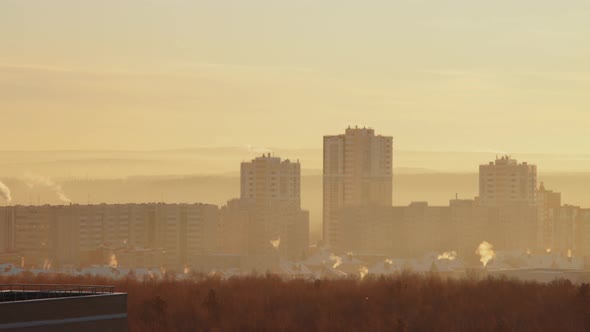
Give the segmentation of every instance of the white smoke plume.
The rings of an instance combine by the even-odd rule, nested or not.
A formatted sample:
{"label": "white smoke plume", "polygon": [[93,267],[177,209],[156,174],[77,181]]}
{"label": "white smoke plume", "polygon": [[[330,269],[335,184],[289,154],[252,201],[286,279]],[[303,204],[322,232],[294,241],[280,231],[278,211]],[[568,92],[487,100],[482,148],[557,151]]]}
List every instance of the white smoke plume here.
{"label": "white smoke plume", "polygon": [[62,186],[54,182],[51,178],[33,174],[27,173],[25,176],[25,182],[28,187],[31,188],[38,186],[40,186],[48,188],[55,192],[55,193],[62,202],[67,203],[71,203],[71,201],[64,192]]}
{"label": "white smoke plume", "polygon": [[440,260],[446,260],[453,261],[455,260],[457,256],[457,252],[455,251],[447,251],[449,252],[445,252],[439,255],[438,255],[437,259]]}
{"label": "white smoke plume", "polygon": [[110,258],[109,265],[111,268],[117,268],[118,266],[118,262],[117,258],[115,254],[111,254]]}
{"label": "white smoke plume", "polygon": [[9,188],[2,182],[0,180],[0,196],[6,203],[10,203],[12,200],[11,192]]}
{"label": "white smoke plume", "polygon": [[385,264],[392,265],[393,265],[393,260],[391,259],[385,259]]}
{"label": "white smoke plume", "polygon": [[44,261],[43,270],[50,270],[51,268],[51,262],[50,260],[46,258]]}
{"label": "white smoke plume", "polygon": [[489,262],[495,257],[495,252],[494,252],[492,244],[488,243],[487,241],[483,241],[478,247],[476,251],[476,255],[477,253],[480,257],[480,260],[482,263],[485,268]]}
{"label": "white smoke plume", "polygon": [[189,274],[190,271],[187,265],[185,265],[184,268],[183,273],[185,274]]}
{"label": "white smoke plume", "polygon": [[21,258],[21,268],[24,268],[25,266],[25,258],[23,255]]}
{"label": "white smoke plume", "polygon": [[365,278],[369,271],[367,267],[365,266],[363,266],[359,268],[360,279],[363,280]]}
{"label": "white smoke plume", "polygon": [[331,254],[330,256],[330,260],[334,262],[332,267],[335,268],[336,268],[342,264],[342,259],[341,257],[334,255],[336,254]]}
{"label": "white smoke plume", "polygon": [[278,239],[274,240],[271,240],[270,243],[273,247],[274,249],[278,249],[280,245],[281,240],[279,236]]}
{"label": "white smoke plume", "polygon": [[551,248],[547,248],[546,251],[547,254],[549,254],[553,251],[552,250]]}
{"label": "white smoke plume", "polygon": [[571,259],[573,257],[573,253],[571,249],[568,249],[567,253],[567,257]]}
{"label": "white smoke plume", "polygon": [[530,256],[532,253],[530,249],[528,248],[527,247],[526,254],[526,255]]}

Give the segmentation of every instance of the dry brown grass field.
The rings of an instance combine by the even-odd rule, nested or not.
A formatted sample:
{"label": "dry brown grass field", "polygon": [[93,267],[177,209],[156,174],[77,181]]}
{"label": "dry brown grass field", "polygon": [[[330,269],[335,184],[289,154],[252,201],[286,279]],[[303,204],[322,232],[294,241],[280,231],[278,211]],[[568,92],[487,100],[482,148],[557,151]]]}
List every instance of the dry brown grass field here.
{"label": "dry brown grass field", "polygon": [[385,278],[368,277],[363,280],[319,280],[315,281],[295,280],[286,281],[271,275],[234,278],[226,280],[194,274],[188,279],[175,281],[174,276],[159,280],[129,278],[114,280],[91,276],[43,275],[23,275],[0,278],[0,283],[47,283],[102,284],[115,285],[117,292],[128,292],[128,319],[130,332],[150,331],[398,331],[590,331],[590,284],[576,285],[564,280],[546,284],[522,282],[514,280],[486,278],[478,281],[474,278],[461,280],[441,279],[434,275],[426,276],[403,274]]}

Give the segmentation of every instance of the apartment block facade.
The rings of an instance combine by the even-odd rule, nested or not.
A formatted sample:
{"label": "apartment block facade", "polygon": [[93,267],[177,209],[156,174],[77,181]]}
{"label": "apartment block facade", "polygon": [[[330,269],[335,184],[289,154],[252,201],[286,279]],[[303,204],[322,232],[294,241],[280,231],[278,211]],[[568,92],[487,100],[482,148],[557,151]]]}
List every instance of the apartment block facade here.
{"label": "apartment block facade", "polygon": [[325,243],[331,246],[337,246],[343,235],[337,216],[342,208],[383,207],[392,206],[392,167],[393,141],[392,137],[376,135],[373,129],[367,128],[352,128],[348,127],[344,134],[332,136],[324,136],[323,143],[323,238]]}
{"label": "apartment block facade", "polygon": [[249,162],[242,162],[241,167],[240,198],[228,201],[227,205],[221,208],[221,217],[222,221],[220,233],[222,252],[228,254],[241,254],[249,256],[259,256],[276,255],[293,259],[299,259],[307,249],[309,242],[309,212],[301,209],[300,164],[289,160],[282,160],[269,154],[265,154]]}
{"label": "apartment block facade", "polygon": [[527,162],[521,163],[509,156],[503,156],[486,165],[480,165],[479,170],[479,196],[480,204],[486,206],[504,206],[518,204],[522,204],[532,206],[536,206],[537,176],[537,169],[536,165],[529,165]]}
{"label": "apartment block facade", "polygon": [[164,253],[163,262],[172,267],[182,266],[190,263],[194,256],[218,252],[219,211],[216,205],[200,204],[174,204],[151,203],[147,204],[111,204],[55,206],[17,206],[0,208],[0,229],[6,244],[2,247],[3,253],[19,253],[24,259],[24,265],[38,267],[51,262],[54,266],[95,264],[100,264],[105,251],[115,252],[124,249],[156,249]]}

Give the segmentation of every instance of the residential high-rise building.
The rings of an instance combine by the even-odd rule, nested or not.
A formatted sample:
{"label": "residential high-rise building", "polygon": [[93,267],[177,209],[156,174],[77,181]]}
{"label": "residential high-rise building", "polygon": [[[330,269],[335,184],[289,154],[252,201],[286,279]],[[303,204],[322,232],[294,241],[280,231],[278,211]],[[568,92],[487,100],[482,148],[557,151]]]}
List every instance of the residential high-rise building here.
{"label": "residential high-rise building", "polygon": [[480,204],[484,206],[504,206],[516,204],[522,204],[532,206],[536,206],[537,168],[535,165],[530,165],[525,162],[520,164],[509,156],[504,156],[500,158],[496,158],[495,162],[491,162],[487,165],[480,165],[479,172],[479,194]]}
{"label": "residential high-rise building", "polygon": [[554,224],[553,233],[553,245],[550,247],[553,252],[558,252],[565,256],[570,251],[580,251],[579,248],[583,248],[583,240],[579,237],[580,219],[581,207],[569,205],[565,205],[551,210],[552,212],[552,219]]}
{"label": "residential high-rise building", "polygon": [[243,162],[241,165],[241,190],[240,199],[255,203],[256,206],[268,206],[278,202],[278,203],[300,207],[300,166],[299,162],[291,162],[289,159],[281,161],[281,159],[270,155],[270,153],[254,159],[250,162]]}
{"label": "residential high-rise building", "polygon": [[544,250],[553,247],[554,239],[554,227],[553,210],[561,208],[561,193],[556,192],[546,189],[542,182],[537,193],[537,250]]}
{"label": "residential high-rise building", "polygon": [[579,214],[579,222],[577,227],[578,231],[576,235],[576,241],[578,245],[575,249],[574,255],[582,257],[590,257],[590,209],[580,209]]}
{"label": "residential high-rise building", "polygon": [[324,136],[323,147],[323,237],[326,244],[337,247],[339,232],[337,217],[340,209],[352,207],[373,207],[392,206],[392,137],[376,135],[373,129],[368,128],[348,127],[343,135],[329,136]]}
{"label": "residential high-rise building", "polygon": [[231,254],[241,254],[251,256],[278,255],[295,259],[300,258],[307,248],[309,241],[309,212],[301,210],[300,185],[300,164],[266,154],[249,162],[242,162],[241,167],[241,184],[240,199],[230,200],[226,206],[222,208],[221,239],[223,253]]}
{"label": "residential high-rise building", "polygon": [[495,246],[510,250],[524,250],[538,247],[539,227],[537,215],[538,211],[537,200],[537,167],[525,162],[521,163],[507,155],[500,157],[486,165],[479,165],[479,205],[486,207],[498,207],[499,219],[496,229],[498,236]]}

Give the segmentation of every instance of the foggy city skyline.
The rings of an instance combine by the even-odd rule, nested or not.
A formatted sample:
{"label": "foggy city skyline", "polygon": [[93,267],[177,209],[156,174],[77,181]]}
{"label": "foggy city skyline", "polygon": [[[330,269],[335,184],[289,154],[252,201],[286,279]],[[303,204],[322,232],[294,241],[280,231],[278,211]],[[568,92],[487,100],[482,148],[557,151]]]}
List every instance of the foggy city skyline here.
{"label": "foggy city skyline", "polygon": [[590,331],[590,149],[586,135],[590,121],[590,1],[498,0],[492,2],[465,0],[282,1],[268,0],[61,0],[41,1],[1,0],[0,11],[0,330],[13,332],[90,331],[130,332],[249,331],[382,331],[409,332]]}
{"label": "foggy city skyline", "polygon": [[[151,202],[184,203],[199,202],[221,206],[240,193],[238,155],[242,155],[242,161],[256,158],[267,154],[300,162],[302,182],[301,195],[302,207],[309,210],[310,240],[315,241],[323,237],[321,230],[325,225],[321,200],[321,176],[323,165],[316,150],[282,150],[247,146],[238,148],[214,149],[184,149],[156,152],[152,155],[118,154],[103,158],[77,151],[56,151],[60,160],[50,152],[41,157],[17,153],[12,161],[13,167],[28,170],[13,173],[3,184],[9,184],[8,192],[11,197],[11,204],[28,205],[59,204],[115,204]],[[397,167],[399,150],[395,137],[392,138],[393,162],[389,165],[394,169],[389,182],[393,180],[391,206],[407,206],[413,202],[424,201],[434,206],[445,206],[453,197],[470,198],[478,196],[477,169],[486,160],[491,160],[505,154],[482,153],[466,154],[458,153],[453,155],[452,163],[444,163],[451,156],[450,152],[436,153],[401,151],[413,167]],[[555,189],[562,188],[568,203],[583,206],[590,198],[582,182],[590,178],[585,172],[568,173],[558,169],[547,172],[540,166],[540,181]],[[191,167],[204,163],[211,163],[217,172],[200,174]],[[523,155],[541,159],[546,158],[547,163],[558,167],[563,157],[547,158],[548,155]],[[171,164],[183,165],[175,171],[157,174],[159,168],[165,168]],[[353,125],[345,128],[364,130],[374,130],[368,127]],[[68,166],[68,176],[64,176],[63,164]],[[130,163],[135,165],[129,168],[117,163]],[[305,168],[309,163],[316,167],[311,169]],[[584,167],[584,161],[578,161],[579,167]],[[302,152],[302,159],[298,158],[297,152]],[[192,159],[196,155],[205,159]],[[163,158],[160,164],[156,158]],[[465,165],[456,166],[464,161]]]}

